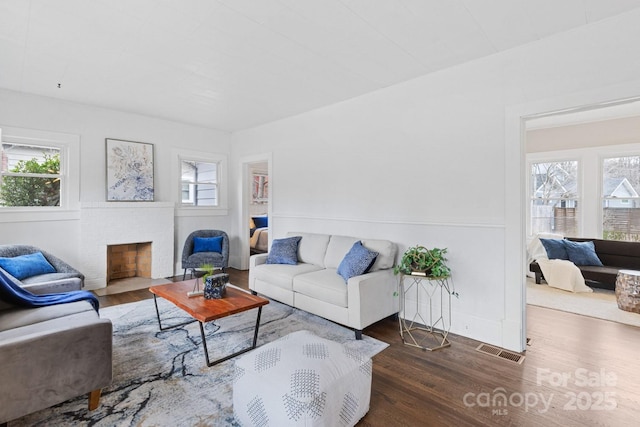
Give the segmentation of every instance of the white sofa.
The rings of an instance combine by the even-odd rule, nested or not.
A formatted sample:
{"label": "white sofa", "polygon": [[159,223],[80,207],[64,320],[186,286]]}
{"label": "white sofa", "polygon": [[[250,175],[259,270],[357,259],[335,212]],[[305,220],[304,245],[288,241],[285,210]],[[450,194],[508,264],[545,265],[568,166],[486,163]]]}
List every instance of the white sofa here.
{"label": "white sofa", "polygon": [[[397,281],[392,268],[394,264],[397,251],[397,245],[389,240],[360,239],[354,237],[320,234],[290,232],[287,236],[302,236],[298,248],[298,265],[274,264],[266,264],[268,254],[258,254],[250,257],[249,287],[251,291],[355,329],[356,339],[361,339],[363,329],[371,324],[398,312]],[[345,255],[359,239],[366,248],[379,253],[368,273],[350,278],[347,282],[337,273],[337,269]]]}

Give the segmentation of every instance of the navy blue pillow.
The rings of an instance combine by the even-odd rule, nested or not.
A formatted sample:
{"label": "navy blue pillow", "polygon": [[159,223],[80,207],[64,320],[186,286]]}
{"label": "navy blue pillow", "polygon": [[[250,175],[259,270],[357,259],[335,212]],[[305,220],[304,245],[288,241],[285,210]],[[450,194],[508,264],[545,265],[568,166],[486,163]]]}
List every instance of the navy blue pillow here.
{"label": "navy blue pillow", "polygon": [[266,264],[288,264],[293,265],[297,264],[298,260],[297,254],[298,244],[302,237],[300,236],[278,239],[274,239],[270,250],[267,257]]}
{"label": "navy blue pillow", "polygon": [[577,242],[566,240],[565,245],[569,258],[569,260],[578,266],[604,266],[595,251],[594,241]]}
{"label": "navy blue pillow", "polygon": [[258,216],[254,217],[251,218],[254,222],[255,228],[261,228],[268,227],[268,217],[266,216]]}
{"label": "navy blue pillow", "polygon": [[56,272],[55,268],[49,263],[41,252],[35,252],[35,253],[13,257],[0,257],[0,267],[17,279],[21,280],[25,278],[43,274],[52,273]]}
{"label": "navy blue pillow", "polygon": [[564,239],[548,239],[540,238],[540,240],[547,253],[548,259],[558,259],[569,260],[569,256],[566,248]]}
{"label": "navy blue pillow", "polygon": [[366,273],[371,267],[375,261],[378,255],[378,253],[368,249],[362,245],[361,241],[357,241],[345,256],[338,267],[337,272],[347,282],[349,278]]}
{"label": "navy blue pillow", "polygon": [[194,237],[194,246],[193,251],[194,253],[201,252],[215,252],[222,253],[223,238],[221,235],[216,237],[210,237],[206,238],[200,237]]}

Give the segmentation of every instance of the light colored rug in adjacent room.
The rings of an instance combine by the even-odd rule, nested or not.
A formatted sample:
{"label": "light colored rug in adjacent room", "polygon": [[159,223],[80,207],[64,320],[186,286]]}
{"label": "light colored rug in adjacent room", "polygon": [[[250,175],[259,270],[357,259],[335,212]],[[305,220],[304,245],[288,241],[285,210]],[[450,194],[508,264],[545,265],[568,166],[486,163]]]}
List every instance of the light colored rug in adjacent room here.
{"label": "light colored rug in adjacent room", "polygon": [[591,293],[574,293],[550,287],[544,283],[537,286],[532,279],[528,279],[527,284],[527,304],[555,309],[558,310],[617,322],[640,327],[640,314],[625,311],[618,308],[614,291],[592,288],[595,291]]}
{"label": "light colored rug in adjacent room", "polygon": [[[9,427],[24,426],[235,426],[232,404],[233,359],[212,367],[206,367],[198,323],[159,332],[153,299],[143,301],[100,309],[101,316],[112,320],[114,329],[113,348],[113,362],[114,376],[112,385],[104,389],[99,408],[91,412],[87,411],[87,397],[83,396],[8,423]],[[372,357],[389,345],[364,335],[362,340],[355,340],[353,331],[308,313],[271,300],[263,309],[258,339],[258,346],[298,330],[308,330],[319,336],[343,343],[350,348]],[[234,315],[206,325],[208,349],[212,360],[249,346],[252,341],[257,309]],[[182,311],[159,297],[158,301],[164,326],[181,323],[190,318]]]}

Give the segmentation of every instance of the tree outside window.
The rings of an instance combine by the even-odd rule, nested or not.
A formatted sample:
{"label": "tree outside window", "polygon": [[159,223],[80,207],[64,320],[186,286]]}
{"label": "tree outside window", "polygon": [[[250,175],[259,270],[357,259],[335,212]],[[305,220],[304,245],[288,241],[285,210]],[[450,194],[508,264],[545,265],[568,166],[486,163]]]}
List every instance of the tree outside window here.
{"label": "tree outside window", "polygon": [[540,233],[555,233],[567,236],[577,236],[578,226],[577,222],[578,214],[578,161],[562,161],[556,162],[532,163],[530,173],[530,195],[531,231],[533,235]]}
{"label": "tree outside window", "polygon": [[44,147],[18,144],[2,143],[2,163],[0,171],[0,205],[7,207],[33,207],[60,206],[61,194],[60,149],[53,147]]}
{"label": "tree outside window", "polygon": [[603,212],[603,238],[611,240],[640,241],[640,198],[638,194],[640,190],[640,156],[626,156],[624,157],[607,158],[603,160],[603,181],[602,190]]}

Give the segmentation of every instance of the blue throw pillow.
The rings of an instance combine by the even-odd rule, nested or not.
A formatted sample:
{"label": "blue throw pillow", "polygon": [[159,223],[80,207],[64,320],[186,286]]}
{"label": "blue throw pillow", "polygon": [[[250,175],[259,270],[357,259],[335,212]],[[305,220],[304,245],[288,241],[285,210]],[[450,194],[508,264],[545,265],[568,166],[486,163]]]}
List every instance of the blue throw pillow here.
{"label": "blue throw pillow", "polygon": [[300,236],[278,239],[274,239],[270,250],[267,257],[266,264],[288,264],[293,265],[297,264],[298,260],[297,252],[298,244],[302,237]]}
{"label": "blue throw pillow", "polygon": [[206,238],[200,237],[194,237],[194,246],[193,251],[194,253],[201,252],[215,252],[222,253],[223,238],[221,235],[216,237],[210,237]]}
{"label": "blue throw pillow", "polygon": [[266,216],[258,216],[254,217],[251,218],[254,222],[255,228],[261,228],[268,227],[268,217]]}
{"label": "blue throw pillow", "polygon": [[42,274],[52,273],[56,272],[55,268],[49,263],[41,252],[35,252],[35,253],[13,257],[0,257],[0,266],[7,272],[19,280],[30,277]]}
{"label": "blue throw pillow", "polygon": [[540,240],[547,253],[548,259],[556,259],[569,260],[569,256],[566,248],[564,239],[548,239],[540,238]]}
{"label": "blue throw pillow", "polygon": [[569,258],[569,260],[578,266],[604,266],[595,251],[594,241],[577,242],[566,240],[565,245]]}
{"label": "blue throw pillow", "polygon": [[378,253],[368,249],[362,245],[361,241],[357,241],[345,256],[338,267],[337,272],[347,282],[349,278],[363,274],[365,274],[371,267],[375,261]]}

